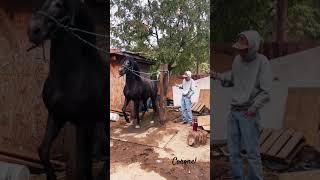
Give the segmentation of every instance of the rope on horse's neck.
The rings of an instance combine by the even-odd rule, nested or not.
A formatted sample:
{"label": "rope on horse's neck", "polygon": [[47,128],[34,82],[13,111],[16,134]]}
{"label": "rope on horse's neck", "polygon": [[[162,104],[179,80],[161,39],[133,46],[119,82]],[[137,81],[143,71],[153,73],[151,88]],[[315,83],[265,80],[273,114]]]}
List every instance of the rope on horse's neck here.
{"label": "rope on horse's neck", "polygon": [[[130,71],[135,75],[141,78],[149,80],[155,82],[156,81],[160,81],[158,79],[156,80],[151,79],[146,77],[144,77],[138,74],[139,72],[140,73],[141,72],[137,71],[135,72],[135,70],[128,68],[124,66],[126,69]],[[136,72],[137,72],[138,72],[137,74]]]}
{"label": "rope on horse's neck", "polygon": [[37,13],[47,17],[53,21],[57,24],[57,26],[64,28],[67,32],[69,32],[74,36],[88,45],[99,51],[100,51],[106,54],[109,54],[109,52],[103,49],[98,47],[94,44],[84,39],[77,34],[76,34],[72,31],[77,31],[85,33],[90,35],[101,36],[99,37],[109,38],[107,37],[109,36],[87,31],[81,29],[75,28],[69,27],[71,26],[64,25],[57,20],[57,19],[50,15],[42,11],[38,11]]}

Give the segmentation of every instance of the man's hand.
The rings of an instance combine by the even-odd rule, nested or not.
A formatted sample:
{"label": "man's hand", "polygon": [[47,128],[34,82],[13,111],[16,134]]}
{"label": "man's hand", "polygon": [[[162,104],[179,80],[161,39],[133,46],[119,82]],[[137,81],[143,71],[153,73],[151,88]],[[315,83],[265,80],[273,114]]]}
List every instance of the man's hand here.
{"label": "man's hand", "polygon": [[251,111],[247,111],[246,113],[245,111],[245,115],[248,117],[252,117],[251,118],[256,116],[256,113]]}

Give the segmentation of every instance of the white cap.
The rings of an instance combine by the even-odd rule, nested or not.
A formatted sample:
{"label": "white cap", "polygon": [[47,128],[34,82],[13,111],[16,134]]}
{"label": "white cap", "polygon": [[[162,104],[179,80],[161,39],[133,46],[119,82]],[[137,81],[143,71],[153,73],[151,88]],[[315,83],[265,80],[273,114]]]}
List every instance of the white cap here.
{"label": "white cap", "polygon": [[185,75],[184,73],[183,77],[190,77],[190,79],[192,75],[191,71],[185,71]]}

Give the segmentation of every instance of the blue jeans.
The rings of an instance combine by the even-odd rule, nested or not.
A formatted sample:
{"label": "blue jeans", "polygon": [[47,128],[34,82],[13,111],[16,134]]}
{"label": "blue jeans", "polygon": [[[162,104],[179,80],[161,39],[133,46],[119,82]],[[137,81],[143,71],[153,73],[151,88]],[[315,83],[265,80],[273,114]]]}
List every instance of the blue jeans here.
{"label": "blue jeans", "polygon": [[[230,154],[230,160],[232,168],[232,175],[234,180],[241,180],[245,179],[254,180],[262,180],[263,178],[262,162],[261,161],[259,141],[260,131],[259,120],[260,122],[260,116],[258,112],[255,117],[245,117],[245,111],[231,111],[228,120],[228,147]],[[240,154],[241,149],[242,145],[246,149],[249,167],[248,168],[248,178],[244,178],[243,172],[242,161]]]}
{"label": "blue jeans", "polygon": [[192,113],[191,108],[192,106],[191,99],[186,96],[182,96],[181,103],[181,109],[183,121],[190,123],[192,123]]}

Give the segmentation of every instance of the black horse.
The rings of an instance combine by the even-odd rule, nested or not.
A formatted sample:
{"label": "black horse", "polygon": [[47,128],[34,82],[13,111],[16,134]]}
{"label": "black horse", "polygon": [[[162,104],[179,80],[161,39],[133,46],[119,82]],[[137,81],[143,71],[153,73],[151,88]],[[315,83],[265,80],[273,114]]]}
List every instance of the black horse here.
{"label": "black horse", "polygon": [[[97,50],[80,40],[84,40],[92,44],[96,44],[96,37],[82,32],[71,32],[57,24],[70,25],[72,17],[72,12],[77,12],[74,17],[74,27],[91,32],[95,31],[94,23],[89,15],[87,7],[82,3],[77,11],[73,10],[73,7],[69,6],[69,0],[45,0],[41,7],[32,16],[28,30],[28,36],[30,41],[37,46],[47,40],[51,40],[49,74],[44,84],[42,97],[45,105],[48,111],[48,117],[47,126],[44,138],[38,152],[45,169],[48,180],[57,180],[52,167],[49,156],[52,143],[66,122],[70,122],[76,126],[77,130],[77,152],[76,158],[77,170],[76,174],[77,180],[92,180],[92,160],[93,138],[97,124],[103,124],[104,129],[98,132],[103,131],[104,135],[109,134],[107,126],[107,103],[108,93],[107,84],[108,72],[107,61],[100,56]],[[104,153],[107,153],[104,145]]]}
{"label": "black horse", "polygon": [[[157,84],[156,82],[145,79],[140,75],[140,70],[137,63],[134,59],[130,57],[126,57],[123,61],[121,68],[119,70],[119,75],[122,76],[126,74],[126,81],[125,86],[123,91],[125,98],[124,106],[123,106],[122,110],[124,114],[126,122],[130,122],[128,116],[127,118],[126,110],[127,106],[131,100],[134,102],[134,107],[135,117],[137,121],[135,128],[140,128],[139,106],[141,101],[145,108],[145,110],[143,113],[142,117],[143,117],[147,109],[147,101],[150,97],[155,115],[159,113],[159,110],[157,104]],[[154,123],[153,119],[150,123]]]}

